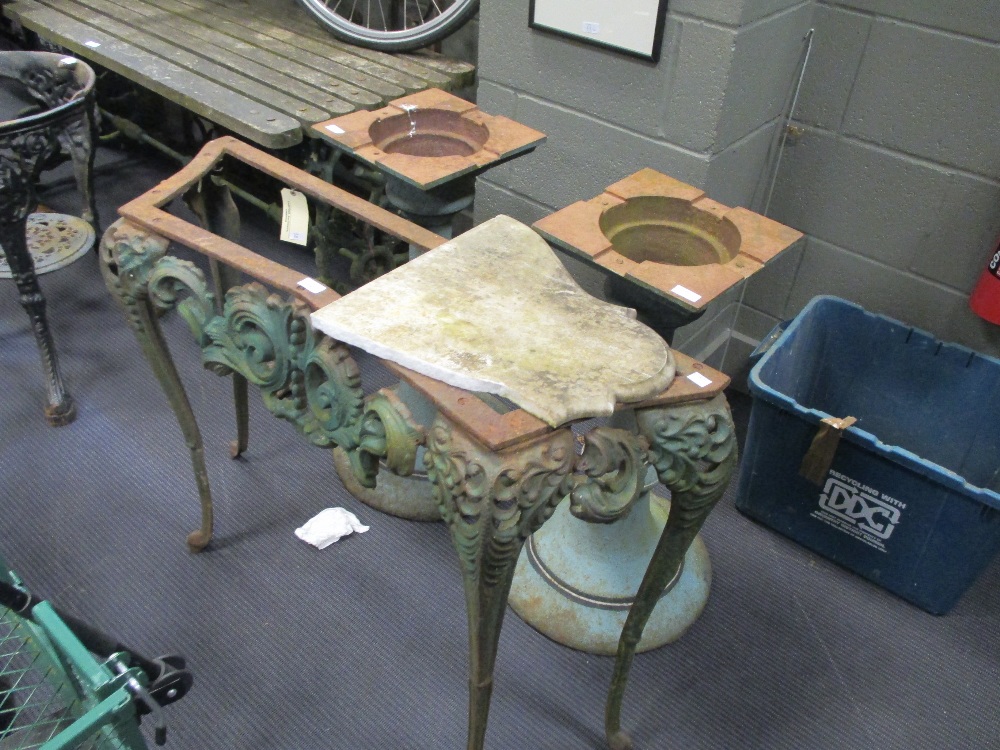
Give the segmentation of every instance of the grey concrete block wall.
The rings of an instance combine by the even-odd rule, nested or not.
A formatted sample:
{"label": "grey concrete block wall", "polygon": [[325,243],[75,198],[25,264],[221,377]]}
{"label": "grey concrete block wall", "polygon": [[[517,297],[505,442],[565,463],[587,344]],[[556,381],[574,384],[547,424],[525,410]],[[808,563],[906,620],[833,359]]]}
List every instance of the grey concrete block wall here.
{"label": "grey concrete block wall", "polygon": [[[774,127],[788,93],[812,11],[812,0],[672,0],[668,12],[658,64],[528,28],[528,0],[519,2],[485,3],[480,12],[479,105],[487,111],[505,114],[549,134],[549,142],[532,154],[488,173],[486,180],[526,199],[525,213],[532,202],[556,208],[598,194],[603,187],[647,165],[709,190],[712,197],[730,204],[748,205],[754,197],[772,142]],[[489,217],[485,207],[477,202],[476,221]]]}
{"label": "grey concrete block wall", "polygon": [[1000,43],[1000,1],[992,0],[832,0],[830,4],[863,11],[869,14],[908,21],[920,25],[954,32],[967,36]]}
{"label": "grey concrete block wall", "polygon": [[1000,177],[1000,123],[1000,45],[879,18],[873,25],[845,114],[842,133],[897,150],[990,177]]}
{"label": "grey concrete block wall", "polygon": [[858,255],[839,247],[810,238],[804,252],[798,275],[787,304],[785,317],[791,317],[816,295],[831,294],[858,302],[870,310],[904,320],[908,324],[927,330],[946,341],[958,341],[980,351],[996,354],[997,327],[979,319],[969,311],[966,294],[928,279]]}
{"label": "grey concrete block wall", "polygon": [[758,209],[766,197],[768,185],[768,170],[764,167],[770,164],[773,151],[777,148],[780,135],[779,121],[775,120],[767,123],[712,157],[709,162],[707,179],[703,188],[710,197],[726,205],[734,206],[738,205]]}
{"label": "grey concrete block wall", "polygon": [[802,0],[671,0],[670,7],[673,12],[697,17],[733,26],[748,24],[789,7],[799,4]]}
{"label": "grey concrete block wall", "polygon": [[786,109],[795,72],[803,51],[802,41],[811,25],[814,10],[813,3],[809,0],[742,28],[736,35],[734,52],[726,87],[726,94],[714,141],[713,151],[717,152],[783,114]]}
{"label": "grey concrete block wall", "polygon": [[967,299],[1000,233],[1000,44],[989,40],[1000,35],[1000,2],[926,2],[922,0],[834,0],[818,4],[815,16],[815,44],[796,116],[804,132],[786,146],[772,209],[772,216],[811,235],[798,266],[780,271],[791,286],[782,310],[780,279],[768,278],[778,297],[747,293],[746,304],[776,319],[794,315],[814,294],[836,294],[928,330],[943,339],[960,342],[987,353],[1000,356],[1000,329],[977,318],[968,308]]}
{"label": "grey concrete block wall", "polygon": [[[697,141],[702,124],[686,120],[701,115],[701,107],[693,114],[689,99],[700,98],[706,110],[721,110],[724,88],[701,70],[728,69],[734,31],[693,19],[680,20],[669,15],[664,35],[662,59],[656,64],[528,27],[528,2],[484,3],[480,10],[479,81],[498,84],[541,100],[566,106],[582,114],[655,138],[667,138],[680,146]],[[697,77],[699,86],[670,86],[675,75],[684,81]]]}
{"label": "grey concrete block wall", "polygon": [[[556,208],[597,195],[608,185],[646,166],[665,171],[683,181],[700,184],[706,180],[709,157],[675,145],[581,113],[565,105],[523,94],[517,94],[516,120],[548,134],[548,141],[532,153],[490,170],[486,178],[536,202]],[[479,107],[488,112],[499,111],[490,95],[497,87],[495,83],[491,88],[480,86]]]}
{"label": "grey concrete block wall", "polygon": [[941,197],[949,183],[950,175],[943,167],[894,153],[856,140],[843,138],[827,130],[807,128],[800,138],[787,141],[773,200],[773,215],[780,221],[825,241],[906,270],[916,253],[921,238],[933,230]]}
{"label": "grey concrete block wall", "polygon": [[797,106],[796,117],[799,121],[836,131],[839,129],[861,62],[874,19],[870,15],[821,4],[816,7],[814,15],[814,39]]}

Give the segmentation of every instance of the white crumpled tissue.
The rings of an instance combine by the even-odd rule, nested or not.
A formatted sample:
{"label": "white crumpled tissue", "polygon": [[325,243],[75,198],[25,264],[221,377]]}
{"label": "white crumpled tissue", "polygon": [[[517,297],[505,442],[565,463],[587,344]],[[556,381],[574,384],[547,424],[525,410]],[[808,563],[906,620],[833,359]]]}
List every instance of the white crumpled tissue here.
{"label": "white crumpled tissue", "polygon": [[370,527],[361,524],[358,518],[352,513],[342,508],[326,508],[295,531],[295,535],[300,539],[320,549],[324,549],[340,539],[354,532],[362,533],[368,531]]}

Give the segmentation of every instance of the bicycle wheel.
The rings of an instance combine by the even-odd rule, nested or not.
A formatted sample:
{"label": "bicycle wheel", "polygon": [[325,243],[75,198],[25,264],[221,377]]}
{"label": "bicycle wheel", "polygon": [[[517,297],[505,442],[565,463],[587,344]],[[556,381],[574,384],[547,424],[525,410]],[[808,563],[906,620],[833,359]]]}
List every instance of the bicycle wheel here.
{"label": "bicycle wheel", "polygon": [[478,9],[479,0],[299,0],[302,5],[336,37],[347,42],[372,49],[387,51],[405,51],[427,46],[461,27]]}

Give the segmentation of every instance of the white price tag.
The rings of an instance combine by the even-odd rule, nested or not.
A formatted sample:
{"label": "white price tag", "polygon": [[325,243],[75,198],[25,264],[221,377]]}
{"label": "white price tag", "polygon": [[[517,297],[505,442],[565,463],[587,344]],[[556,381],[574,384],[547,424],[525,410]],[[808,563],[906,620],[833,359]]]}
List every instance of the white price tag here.
{"label": "white price tag", "polygon": [[600,24],[597,22],[583,22],[582,28],[585,33],[594,34],[600,34]]}
{"label": "white price tag", "polygon": [[79,62],[75,57],[67,56],[60,59],[59,63],[63,66],[71,66],[75,65]]}
{"label": "white price tag", "polygon": [[700,388],[704,388],[712,383],[712,380],[699,372],[693,372],[686,377],[688,379]]}
{"label": "white price tag", "polygon": [[670,292],[691,302],[694,303],[698,302],[703,296],[681,285],[675,285],[670,291]]}
{"label": "white price tag", "polygon": [[326,129],[333,133],[338,135],[343,134],[347,131],[335,124],[326,124]]}
{"label": "white price tag", "polygon": [[309,277],[305,277],[296,284],[298,286],[312,293],[317,294],[327,290],[328,287],[315,279]]}
{"label": "white price tag", "polygon": [[84,42],[84,45],[90,48],[96,48],[102,45],[101,44],[101,43],[96,41],[90,40]]}
{"label": "white price tag", "polygon": [[281,191],[283,208],[280,235],[280,240],[306,246],[308,241],[309,217],[308,203],[305,195],[297,191],[284,187]]}

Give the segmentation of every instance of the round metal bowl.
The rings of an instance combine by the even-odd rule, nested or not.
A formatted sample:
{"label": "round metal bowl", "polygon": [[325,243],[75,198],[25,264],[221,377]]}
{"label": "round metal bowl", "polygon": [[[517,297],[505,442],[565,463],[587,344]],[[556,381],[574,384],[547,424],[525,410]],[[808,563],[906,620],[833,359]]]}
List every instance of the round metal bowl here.
{"label": "round metal bowl", "polygon": [[638,263],[649,261],[663,264],[687,266],[727,263],[738,255],[741,241],[739,230],[731,221],[695,207],[683,199],[658,196],[639,196],[608,208],[601,216],[599,222],[601,231],[620,255]]}
{"label": "round metal bowl", "polygon": [[401,114],[378,120],[371,124],[368,132],[373,144],[385,153],[424,157],[469,156],[480,150],[489,138],[489,130],[484,126],[463,118],[453,110],[429,109],[413,109]]}

